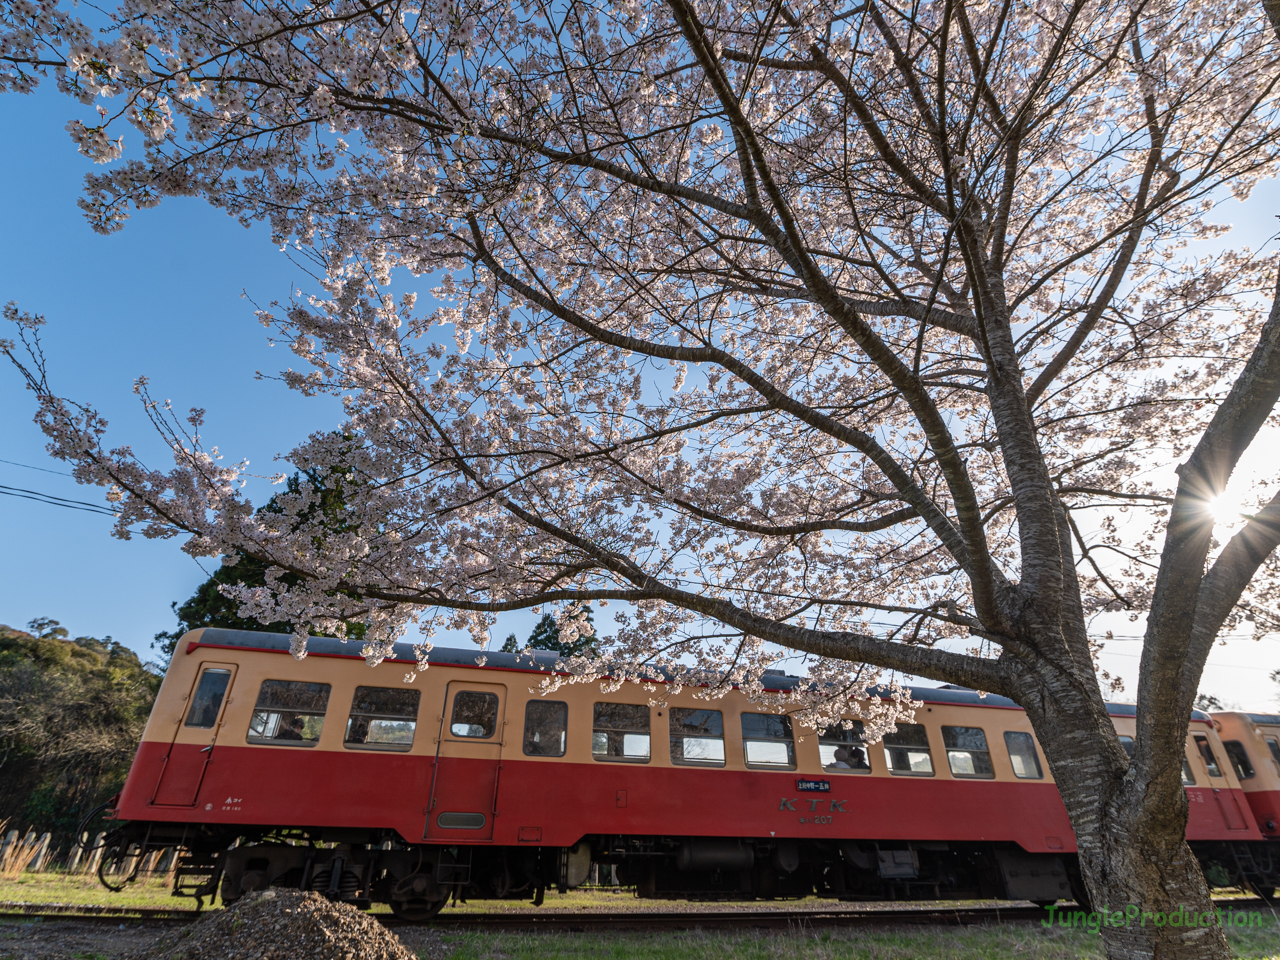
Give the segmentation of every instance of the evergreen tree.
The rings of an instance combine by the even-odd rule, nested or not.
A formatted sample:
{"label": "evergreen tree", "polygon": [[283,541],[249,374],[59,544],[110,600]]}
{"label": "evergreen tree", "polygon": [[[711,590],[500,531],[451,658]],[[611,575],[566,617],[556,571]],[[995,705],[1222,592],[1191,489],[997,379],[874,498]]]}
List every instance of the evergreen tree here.
{"label": "evergreen tree", "polygon": [[1193,703],[1195,708],[1206,712],[1213,711],[1220,711],[1225,707],[1220,699],[1211,695],[1200,693],[1196,697]]}
{"label": "evergreen tree", "polygon": [[[572,643],[561,643],[559,628],[553,615],[548,613],[543,615],[532,631],[525,645],[535,650],[552,652],[562,656],[570,656],[582,653],[592,654],[596,652],[594,632],[591,636],[582,635]],[[511,633],[502,646],[502,652],[516,652],[521,649],[515,634]],[[585,611],[585,620],[594,626],[591,606],[586,606]]]}
{"label": "evergreen tree", "polygon": [[152,646],[167,661],[172,657],[179,639],[189,631],[204,627],[287,632],[290,627],[286,624],[262,625],[258,620],[241,618],[238,614],[239,602],[225,595],[218,589],[222,585],[242,584],[250,586],[264,586],[267,566],[259,561],[249,558],[241,558],[235,565],[223,564],[203,583],[199,586],[194,594],[180,605],[176,601],[171,605],[179,625],[174,631],[163,631],[156,634]]}
{"label": "evergreen tree", "polygon": [[[152,646],[167,662],[172,657],[179,639],[189,631],[205,627],[214,627],[283,633],[292,629],[290,624],[281,622],[264,624],[255,619],[239,617],[239,601],[223,594],[219,588],[224,585],[266,586],[269,565],[255,558],[241,557],[233,564],[224,563],[183,603],[174,602],[171,606],[179,625],[174,631],[162,631],[155,635]],[[344,528],[343,512],[345,507],[344,486],[351,481],[351,475],[330,473],[323,478],[311,471],[293,474],[287,481],[288,493],[297,493],[304,478],[320,492],[316,506],[300,514],[299,523],[311,519],[317,510],[322,511],[328,520],[326,526],[336,533]],[[348,625],[348,636],[354,639],[364,637],[364,624],[352,623]],[[273,496],[258,512],[277,514],[282,510]],[[297,578],[287,573],[281,579],[286,585],[293,586]]]}

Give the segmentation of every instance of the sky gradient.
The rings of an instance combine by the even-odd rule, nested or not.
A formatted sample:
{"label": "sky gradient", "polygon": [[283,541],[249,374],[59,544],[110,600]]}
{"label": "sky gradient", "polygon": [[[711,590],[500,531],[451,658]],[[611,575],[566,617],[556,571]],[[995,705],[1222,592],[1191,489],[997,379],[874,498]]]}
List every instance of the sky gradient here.
{"label": "sky gradient", "polygon": [[[255,380],[255,372],[274,373],[295,358],[284,348],[272,348],[245,295],[264,305],[307,283],[306,273],[272,245],[265,227],[247,229],[197,199],[168,199],[157,208],[135,214],[123,231],[106,238],[91,232],[76,205],[82,178],[92,165],[78,154],[62,126],[83,110],[47,88],[32,96],[0,95],[0,116],[8,147],[0,153],[0,300],[47,316],[44,338],[53,387],[64,396],[94,404],[110,422],[109,443],[130,444],[152,465],[163,468],[170,462],[132,391],[134,377],[147,375],[155,399],[171,398],[179,412],[195,405],[207,409],[205,435],[233,461],[246,456],[263,476],[288,468],[274,459],[308,434],[335,426],[341,414],[333,400],[303,398],[271,380]],[[176,626],[169,604],[186,599],[215,566],[206,560],[203,568],[180,550],[180,540],[115,540],[106,517],[0,494],[0,622],[21,627],[34,617],[53,617],[76,635],[112,636],[147,657],[153,634]],[[30,420],[34,407],[15,370],[0,368],[0,462],[0,484],[76,500],[103,503],[101,491],[76,485],[45,452],[43,436]],[[1277,689],[1265,675],[1280,665],[1280,637],[1258,643],[1237,637],[1214,649],[1202,688],[1227,702],[1258,710],[1277,709]],[[1257,189],[1248,204],[1225,203],[1221,219],[1239,224],[1228,242],[1260,246],[1273,232],[1280,191],[1272,181]],[[1111,625],[1119,637],[1103,654],[1103,664],[1136,691],[1140,625],[1118,619]],[[501,620],[496,637],[515,630],[523,639],[536,617],[528,614]],[[1275,477],[1280,459],[1271,452],[1257,466]]]}

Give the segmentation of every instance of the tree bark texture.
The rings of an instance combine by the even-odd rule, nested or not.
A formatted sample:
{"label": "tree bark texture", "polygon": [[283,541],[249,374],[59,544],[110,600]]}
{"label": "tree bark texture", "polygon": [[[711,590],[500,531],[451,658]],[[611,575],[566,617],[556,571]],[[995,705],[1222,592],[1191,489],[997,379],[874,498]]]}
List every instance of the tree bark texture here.
{"label": "tree bark texture", "polygon": [[1166,918],[1177,916],[1214,917],[1210,893],[1199,863],[1185,840],[1188,802],[1181,780],[1181,751],[1154,777],[1142,777],[1119,746],[1106,707],[1083,695],[1070,679],[1040,675],[1040,688],[1045,695],[1026,704],[1076,834],[1080,869],[1090,894],[1089,909],[1113,920],[1099,929],[1111,960],[1199,960],[1231,956],[1225,937],[1215,918],[1209,925],[1171,925]]}

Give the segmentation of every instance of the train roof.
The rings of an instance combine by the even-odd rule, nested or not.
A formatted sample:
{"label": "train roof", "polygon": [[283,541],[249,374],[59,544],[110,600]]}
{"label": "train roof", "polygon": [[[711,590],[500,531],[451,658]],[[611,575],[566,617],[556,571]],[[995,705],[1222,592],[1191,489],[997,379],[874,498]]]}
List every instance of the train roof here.
{"label": "train roof", "polygon": [[[505,669],[539,672],[555,672],[560,656],[554,652],[534,650],[525,654],[434,646],[427,656],[428,664]],[[289,652],[292,635],[210,627],[194,631],[200,635],[194,642],[201,646]],[[968,705],[1023,710],[1014,700],[993,694],[982,694],[967,688],[914,686],[905,688],[913,699],[929,703]],[[360,641],[323,637],[309,637],[307,647],[309,656],[359,658]],[[769,671],[763,679],[765,689],[781,691],[793,689],[806,682],[805,678]],[[389,661],[416,664],[417,658],[411,643],[398,642]],[[1108,712],[1114,716],[1136,716],[1136,705],[1108,703]],[[1191,718],[1209,722],[1208,714],[1193,709]],[[1280,717],[1259,719],[1263,715],[1250,715],[1257,722],[1280,722]]]}
{"label": "train roof", "polygon": [[1280,725],[1280,715],[1272,714],[1259,714],[1249,713],[1245,715],[1255,724],[1266,725]]}

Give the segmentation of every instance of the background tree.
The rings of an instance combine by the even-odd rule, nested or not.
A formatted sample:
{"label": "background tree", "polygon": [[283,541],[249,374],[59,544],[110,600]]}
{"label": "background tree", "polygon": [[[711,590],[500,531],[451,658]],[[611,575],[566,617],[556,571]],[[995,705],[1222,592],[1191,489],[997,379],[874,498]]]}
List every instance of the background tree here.
{"label": "background tree", "polygon": [[[593,616],[591,606],[585,606],[581,620],[582,624],[589,625],[589,629],[575,628],[571,639],[561,633],[560,625],[552,614],[545,612],[535,626],[523,647],[530,649],[553,652],[563,657],[588,656],[598,656]],[[502,647],[502,652],[517,652],[522,648],[513,632],[507,638]]]}
{"label": "background tree", "polygon": [[[179,624],[176,630],[156,633],[152,646],[169,662],[178,641],[187,632],[204,627],[219,627],[231,629],[288,632],[291,625],[285,622],[262,623],[258,620],[240,616],[240,601],[222,588],[232,586],[244,589],[268,588],[268,576],[272,566],[253,556],[243,556],[230,563],[225,562],[180,606],[176,601],[171,605]],[[325,535],[341,531],[342,521],[342,476],[335,476],[322,481],[317,475],[306,479],[319,495],[302,514],[308,519],[318,516],[325,518]],[[301,477],[295,472],[287,481],[286,489],[295,495],[300,488]],[[273,497],[259,510],[278,516],[282,510]],[[363,637],[362,624],[348,624],[348,633],[354,640]],[[285,571],[279,576],[282,583],[296,585],[298,577]]]}
{"label": "background tree", "polygon": [[[237,590],[243,615],[293,624],[299,655],[308,631],[365,622],[373,660],[406,624],[469,629],[482,641],[499,613],[550,603],[567,623],[587,604],[624,603],[605,662],[581,663],[578,676],[646,680],[659,665],[760,695],[762,674],[783,649],[809,654],[813,686],[778,704],[812,725],[855,710],[877,735],[905,705],[862,699],[881,668],[1003,693],[1028,709],[1076,831],[1082,872],[1098,905],[1206,909],[1209,893],[1183,838],[1187,808],[1177,762],[1206,655],[1224,625],[1274,622],[1280,501],[1271,497],[1225,543],[1215,540],[1212,506],[1280,396],[1280,308],[1265,314],[1274,268],[1249,252],[1188,247],[1222,233],[1209,217],[1225,190],[1241,198],[1277,165],[1276,45],[1261,11],[1226,3],[998,0],[911,5],[655,0],[410,5],[217,0],[199,6],[122,0],[107,36],[92,33],[56,4],[10,3],[1,47],[10,88],[26,91],[51,67],[65,91],[107,112],[91,126],[70,124],[83,153],[106,164],[121,158],[120,122],[140,130],[144,154],[89,178],[84,209],[103,232],[165,196],[199,194],[315,257],[324,294],[262,313],[312,368],[283,374],[298,390],[342,396],[347,444],[314,437],[289,455],[300,471],[348,471],[363,482],[344,499],[342,536],[300,517],[317,494],[308,482],[278,499],[281,515],[255,514],[239,493],[239,470],[208,455],[193,432],[143,395],[177,462],[168,475],[102,445],[102,419],[52,390],[36,344],[39,318],[9,311],[31,354],[7,348],[38,397],[40,423],[81,481],[111,486],[126,530],[185,535],[192,554],[253,556],[267,565],[267,588]],[[1133,758],[1120,748],[1100,692],[1088,619],[1107,609],[1147,614]],[[1221,931],[1134,925],[1103,930],[1110,956],[1226,956]],[[438,278],[438,304],[424,313],[387,289],[396,268]],[[1149,467],[1182,460],[1168,481]]]}
{"label": "background tree", "polygon": [[1214,696],[1201,693],[1196,696],[1193,702],[1193,706],[1197,709],[1205,711],[1220,711],[1225,709],[1221,700]]}
{"label": "background tree", "polygon": [[288,632],[290,628],[286,623],[263,624],[256,620],[239,617],[239,602],[223,593],[222,586],[265,587],[268,565],[251,557],[243,557],[233,565],[222,565],[200,585],[192,596],[180,604],[176,601],[171,605],[179,625],[172,631],[163,631],[156,634],[152,646],[167,661],[173,657],[178,640],[187,632],[204,627],[219,627],[232,629]]}
{"label": "background tree", "polygon": [[32,621],[26,633],[0,624],[0,820],[8,820],[12,829],[34,828],[37,832],[52,831],[55,845],[68,847],[82,818],[121,789],[158,689],[161,677],[141,663],[135,653],[112,639],[71,638],[56,620],[44,618]]}

